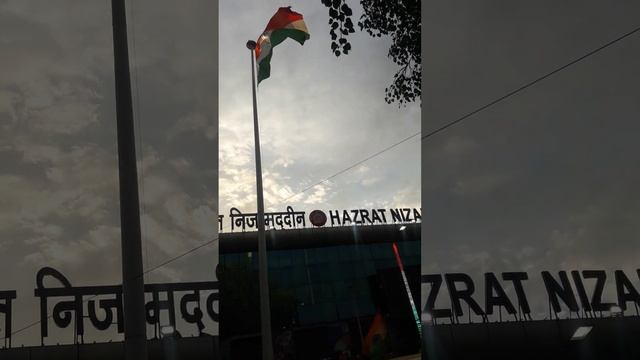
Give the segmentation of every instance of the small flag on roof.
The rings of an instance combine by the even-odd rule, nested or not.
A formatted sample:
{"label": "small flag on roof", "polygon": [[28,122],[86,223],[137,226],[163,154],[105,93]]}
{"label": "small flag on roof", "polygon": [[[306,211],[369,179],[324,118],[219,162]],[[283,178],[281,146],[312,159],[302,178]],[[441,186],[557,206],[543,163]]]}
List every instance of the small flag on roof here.
{"label": "small flag on roof", "polygon": [[291,10],[291,7],[280,7],[276,13],[270,20],[261,36],[258,38],[255,50],[255,54],[258,67],[258,83],[270,76],[270,62],[272,55],[272,49],[287,38],[291,38],[303,45],[305,41],[310,38],[309,32],[303,19],[302,15]]}

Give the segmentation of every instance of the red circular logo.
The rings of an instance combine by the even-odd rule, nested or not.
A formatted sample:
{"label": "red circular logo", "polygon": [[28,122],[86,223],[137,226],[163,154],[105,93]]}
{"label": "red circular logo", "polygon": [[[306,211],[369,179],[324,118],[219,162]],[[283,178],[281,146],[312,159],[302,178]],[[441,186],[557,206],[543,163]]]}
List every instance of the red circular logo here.
{"label": "red circular logo", "polygon": [[325,213],[323,211],[319,210],[313,210],[309,215],[309,219],[312,224],[319,227],[325,225],[327,221],[327,217]]}

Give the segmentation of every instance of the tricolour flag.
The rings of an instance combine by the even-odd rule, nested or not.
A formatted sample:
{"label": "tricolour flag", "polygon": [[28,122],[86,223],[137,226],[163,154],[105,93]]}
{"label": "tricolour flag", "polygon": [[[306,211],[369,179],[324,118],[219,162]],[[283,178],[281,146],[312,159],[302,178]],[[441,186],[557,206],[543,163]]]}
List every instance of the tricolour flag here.
{"label": "tricolour flag", "polygon": [[257,45],[255,49],[255,54],[258,67],[258,83],[270,76],[270,62],[272,55],[272,49],[287,38],[291,38],[303,45],[305,40],[309,40],[310,36],[302,15],[296,12],[292,11],[290,7],[280,7],[276,13],[271,19],[267,25],[264,31],[257,41]]}
{"label": "tricolour flag", "polygon": [[385,337],[386,339],[387,331],[385,321],[381,313],[377,311],[371,324],[367,334],[365,338],[363,349],[363,353],[367,355],[371,355],[377,351],[382,351],[383,344]]}

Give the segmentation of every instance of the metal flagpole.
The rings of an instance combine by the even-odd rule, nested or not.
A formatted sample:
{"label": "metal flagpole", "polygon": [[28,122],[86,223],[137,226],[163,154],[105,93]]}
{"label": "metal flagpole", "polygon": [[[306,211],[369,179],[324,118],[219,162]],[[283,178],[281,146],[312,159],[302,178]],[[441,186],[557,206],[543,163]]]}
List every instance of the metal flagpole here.
{"label": "metal flagpole", "polygon": [[125,360],[147,360],[146,323],[144,301],[144,284],[142,258],[139,204],[132,103],[131,88],[129,68],[125,5],[124,0],[112,0],[112,12],[115,84],[117,127],[120,199],[123,304],[124,319],[125,355]]}
{"label": "metal flagpole", "polygon": [[258,249],[259,267],[260,312],[261,320],[262,346],[263,360],[273,360],[273,349],[271,329],[271,321],[268,276],[267,249],[265,235],[264,208],[262,178],[260,147],[256,95],[254,52],[256,45],[255,41],[249,40],[246,45],[250,51],[251,57],[252,90],[253,100],[254,137],[255,141],[256,172],[257,200]]}

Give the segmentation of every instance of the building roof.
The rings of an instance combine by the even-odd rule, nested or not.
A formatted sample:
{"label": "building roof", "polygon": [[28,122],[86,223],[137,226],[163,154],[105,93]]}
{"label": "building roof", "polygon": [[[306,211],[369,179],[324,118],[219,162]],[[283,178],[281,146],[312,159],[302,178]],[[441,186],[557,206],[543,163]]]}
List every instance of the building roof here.
{"label": "building roof", "polygon": [[[409,224],[369,225],[361,225],[326,227],[279,230],[267,230],[266,235],[268,250],[301,249],[345,245],[383,243],[406,241],[420,241],[421,223],[411,223]],[[220,242],[219,253],[224,254],[257,251],[257,231],[248,232],[219,233]],[[404,230],[400,231],[403,226]]]}

